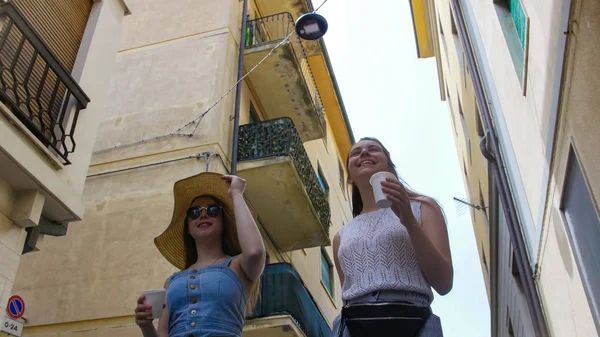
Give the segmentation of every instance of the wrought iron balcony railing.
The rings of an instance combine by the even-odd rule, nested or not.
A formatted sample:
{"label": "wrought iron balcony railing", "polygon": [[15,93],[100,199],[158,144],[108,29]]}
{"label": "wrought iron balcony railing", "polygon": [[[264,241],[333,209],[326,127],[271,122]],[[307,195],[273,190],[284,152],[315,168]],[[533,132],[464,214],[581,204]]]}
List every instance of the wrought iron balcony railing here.
{"label": "wrought iron balcony railing", "polygon": [[90,100],[65,68],[61,64],[20,12],[11,2],[0,4],[0,99],[27,128],[35,137],[61,157],[65,164],[71,164],[67,158],[75,149],[75,143],[74,134],[80,109],[85,109]]}
{"label": "wrought iron balcony railing", "polygon": [[[290,33],[294,31],[295,23],[291,14],[286,12],[276,14],[248,21],[245,45],[247,49],[269,45],[274,45],[280,42],[287,37]],[[325,126],[325,117],[324,119],[325,110],[316,83],[314,76],[301,40],[297,35],[293,35],[289,38],[310,94],[313,103],[317,112],[321,125]]]}
{"label": "wrought iron balcony railing", "polygon": [[330,219],[331,216],[329,204],[326,196],[319,184],[314,170],[298,133],[291,119],[287,117],[252,124],[242,125],[239,130],[239,138],[238,157],[240,162],[281,156],[290,156],[295,167],[305,188],[311,202],[318,215],[321,224],[327,233],[329,233]]}
{"label": "wrought iron balcony railing", "polygon": [[327,323],[310,294],[304,285],[300,276],[291,264],[287,263],[276,263],[267,265],[261,278],[261,292],[260,299],[250,318],[266,318],[278,315],[290,315],[307,337],[325,337],[330,335],[331,331]]}
{"label": "wrought iron balcony railing", "polygon": [[245,47],[250,48],[277,43],[281,41],[294,31],[295,24],[290,13],[285,12],[251,20],[246,23],[248,27],[246,36]]}

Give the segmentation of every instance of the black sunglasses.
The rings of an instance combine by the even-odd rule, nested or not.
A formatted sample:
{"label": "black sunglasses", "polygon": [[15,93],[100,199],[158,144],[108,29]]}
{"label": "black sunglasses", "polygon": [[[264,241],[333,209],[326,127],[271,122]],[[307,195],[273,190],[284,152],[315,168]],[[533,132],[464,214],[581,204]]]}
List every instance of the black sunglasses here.
{"label": "black sunglasses", "polygon": [[220,215],[221,213],[222,208],[216,204],[212,204],[205,207],[200,207],[198,206],[189,208],[186,214],[188,219],[193,220],[199,218],[201,215],[203,210],[207,210],[206,211],[207,216],[212,217],[216,217]]}

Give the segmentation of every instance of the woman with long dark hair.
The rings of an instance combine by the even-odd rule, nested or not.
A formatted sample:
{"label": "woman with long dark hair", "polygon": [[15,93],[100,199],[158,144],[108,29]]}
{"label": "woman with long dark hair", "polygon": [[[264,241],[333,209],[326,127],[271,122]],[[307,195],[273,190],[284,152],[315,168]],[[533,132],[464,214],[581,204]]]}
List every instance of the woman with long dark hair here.
{"label": "woman with long dark hair", "polygon": [[203,173],[174,183],[175,206],[170,226],[155,240],[155,244],[164,257],[181,271],[170,276],[165,283],[166,301],[156,330],[151,321],[152,307],[145,303],[144,295],[140,296],[135,312],[136,322],[141,329],[144,337],[189,337],[230,336],[241,337],[246,313],[251,313],[258,299],[260,287],[259,281],[265,264],[265,248],[254,218],[244,199],[245,181],[237,176],[224,176],[214,173]]}
{"label": "woman with long dark hair", "polygon": [[[441,208],[436,201],[413,191],[400,181],[389,153],[380,141],[374,138],[363,138],[352,147],[347,160],[349,181],[352,185],[352,202],[354,218],[337,233],[333,241],[334,259],[342,286],[343,310],[335,320],[332,336],[357,337],[363,336],[442,337],[440,318],[431,313],[430,304],[433,299],[432,287],[438,294],[445,295],[451,290],[453,281],[453,270],[445,219]],[[378,208],[370,181],[371,176],[380,172],[390,172],[392,176],[381,183],[383,193],[391,203],[390,208]]]}

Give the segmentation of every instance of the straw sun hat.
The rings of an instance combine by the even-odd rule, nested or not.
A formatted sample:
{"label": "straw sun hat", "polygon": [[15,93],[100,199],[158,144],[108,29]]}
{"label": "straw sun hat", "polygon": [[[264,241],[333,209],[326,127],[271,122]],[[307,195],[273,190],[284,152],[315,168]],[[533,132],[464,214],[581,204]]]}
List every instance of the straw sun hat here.
{"label": "straw sun hat", "polygon": [[206,196],[214,198],[222,207],[225,214],[226,232],[227,237],[226,239],[231,247],[237,254],[242,253],[238,239],[232,201],[228,193],[228,187],[221,174],[210,172],[206,172],[177,181],[174,185],[174,209],[172,218],[170,224],[164,232],[154,239],[154,243],[163,256],[172,264],[176,267],[181,270],[185,269],[185,255],[183,231],[187,211],[194,199],[201,196]]}

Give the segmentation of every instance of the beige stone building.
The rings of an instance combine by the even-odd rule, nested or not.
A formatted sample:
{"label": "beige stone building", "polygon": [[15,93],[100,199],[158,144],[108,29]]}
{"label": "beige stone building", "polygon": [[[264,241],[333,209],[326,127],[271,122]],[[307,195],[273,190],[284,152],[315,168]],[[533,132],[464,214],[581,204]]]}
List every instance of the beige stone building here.
{"label": "beige stone building", "polygon": [[[13,0],[0,2],[0,305],[3,317],[9,296],[15,293],[15,280],[22,255],[45,254],[37,251],[46,239],[66,235],[68,223],[80,220],[84,212],[82,194],[96,136],[107,99],[111,75],[115,65],[119,39],[123,29],[122,20],[129,12],[123,0],[59,0],[51,2],[41,1]],[[35,278],[44,279],[44,271],[37,271]]]}
{"label": "beige stone building", "polygon": [[599,217],[600,175],[597,169],[600,162],[599,133],[600,122],[598,86],[600,82],[599,52],[600,38],[600,5],[593,1],[577,0],[556,0],[541,2],[526,0],[475,1],[471,0],[411,0],[418,57],[436,57],[442,99],[448,102],[471,209],[474,230],[477,239],[492,312],[492,336],[596,336],[600,334],[600,245],[600,222]]}
{"label": "beige stone building", "polygon": [[237,174],[247,179],[247,199],[258,215],[268,254],[260,301],[251,319],[246,322],[244,336],[325,336],[333,319],[341,308],[341,291],[333,262],[330,239],[351,216],[345,168],[345,158],[354,140],[324,43],[320,41],[302,41],[294,34],[242,81],[239,138],[233,139],[235,90],[210,109],[236,82],[240,41],[244,44],[243,70],[247,73],[293,30],[296,18],[314,9],[310,0],[293,1],[249,0],[247,9],[249,17],[244,40],[240,39],[243,2],[236,0],[188,0],[168,3],[156,0],[126,0],[132,14],[123,20],[123,34],[111,36],[111,42],[120,44],[107,98],[94,119],[100,124],[97,138],[90,132],[89,142],[94,144],[89,171],[82,167],[78,185],[83,189],[82,220],[69,226],[66,237],[45,237],[37,252],[23,255],[13,290],[27,302],[25,336],[137,336],[142,335],[132,318],[136,300],[143,290],[161,287],[167,277],[176,271],[160,254],[152,240],[167,227],[172,211],[172,189],[175,181],[205,171],[225,173],[231,168],[233,140],[238,144]]}

